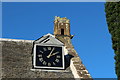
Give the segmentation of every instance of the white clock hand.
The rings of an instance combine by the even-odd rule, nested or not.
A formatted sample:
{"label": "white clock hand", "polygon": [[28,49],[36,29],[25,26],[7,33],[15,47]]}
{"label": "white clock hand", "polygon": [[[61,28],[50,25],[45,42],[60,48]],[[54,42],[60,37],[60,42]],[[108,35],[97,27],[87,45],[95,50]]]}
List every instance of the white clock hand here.
{"label": "white clock hand", "polygon": [[50,53],[47,57],[48,58],[50,58],[51,55],[54,50],[54,48],[53,48]]}
{"label": "white clock hand", "polygon": [[60,52],[55,52],[57,53],[54,53],[50,56],[53,56],[59,53]]}

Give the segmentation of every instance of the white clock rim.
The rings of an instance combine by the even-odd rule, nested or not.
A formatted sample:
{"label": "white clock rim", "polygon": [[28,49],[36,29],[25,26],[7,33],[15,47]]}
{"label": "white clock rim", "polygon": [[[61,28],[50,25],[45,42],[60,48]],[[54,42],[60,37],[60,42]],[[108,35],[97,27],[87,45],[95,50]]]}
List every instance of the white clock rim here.
{"label": "white clock rim", "polygon": [[[49,44],[51,45],[46,44],[48,45],[42,44],[34,44],[34,48],[33,51],[34,49],[33,56],[33,64],[34,68],[38,68],[42,69],[46,68],[47,69],[65,69],[64,58],[65,53],[64,52],[64,46],[57,45],[53,45]],[[37,45],[42,46],[49,46],[62,47],[62,58],[63,60],[62,59],[63,67],[46,67],[40,66],[36,66],[36,47]]]}

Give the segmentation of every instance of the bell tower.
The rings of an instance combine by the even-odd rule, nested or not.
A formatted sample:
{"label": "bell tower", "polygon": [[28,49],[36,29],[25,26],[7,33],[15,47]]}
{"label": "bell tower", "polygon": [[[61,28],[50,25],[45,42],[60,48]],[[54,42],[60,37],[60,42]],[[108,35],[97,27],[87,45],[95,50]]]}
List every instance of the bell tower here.
{"label": "bell tower", "polygon": [[74,36],[70,34],[70,20],[65,17],[62,18],[55,16],[54,25],[54,33],[55,37],[59,39],[61,41],[67,46],[70,46],[71,44],[71,40],[73,37]]}
{"label": "bell tower", "polygon": [[68,19],[65,17],[62,18],[55,16],[54,25],[54,35],[57,36],[71,37],[70,32],[70,24],[69,19]]}

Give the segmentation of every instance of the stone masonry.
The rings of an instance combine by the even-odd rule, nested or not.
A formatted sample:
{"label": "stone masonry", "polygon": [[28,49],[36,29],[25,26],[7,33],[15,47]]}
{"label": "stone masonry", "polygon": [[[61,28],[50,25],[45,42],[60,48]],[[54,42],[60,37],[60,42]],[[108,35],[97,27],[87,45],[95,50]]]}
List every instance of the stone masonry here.
{"label": "stone masonry", "polygon": [[27,80],[31,79],[42,78],[69,78],[73,79],[74,77],[71,70],[70,71],[70,67],[66,68],[68,69],[64,71],[49,71],[45,70],[47,71],[36,70],[32,70],[32,57],[31,53],[32,51],[33,41],[29,40],[22,40],[6,39],[0,39],[0,46],[2,46],[2,51],[1,49],[0,54],[2,54],[2,57],[0,57],[2,61],[2,67],[0,69],[2,69],[1,76],[2,74],[2,78],[7,80],[11,78],[13,79],[14,78],[19,78],[26,79],[27,77]]}
{"label": "stone masonry", "polygon": [[63,43],[64,43],[66,52],[65,54],[66,54],[70,57],[69,60],[67,60],[69,63],[66,68],[65,70],[53,70],[49,71],[47,70],[33,69],[32,66],[32,56],[33,40],[25,40],[9,39],[5,39],[1,38],[0,41],[0,47],[1,45],[0,54],[1,54],[0,57],[1,69],[0,67],[1,74],[0,72],[1,77],[3,80],[7,80],[11,78],[13,78],[10,80],[16,79],[14,78],[20,79],[20,78],[28,80],[39,79],[51,78],[58,79],[77,79],[82,80],[80,79],[89,80],[87,79],[92,80],[91,76],[85,67],[82,63],[81,59],[80,58],[74,48],[71,42],[71,40],[73,37],[70,33],[70,20],[65,17],[64,18],[56,17],[55,16],[54,27],[54,34],[53,36]]}
{"label": "stone masonry", "polygon": [[[70,20],[65,17],[61,18],[59,17],[55,17],[54,24],[54,36],[62,42],[64,43],[69,55],[72,55],[74,57],[72,58],[71,59],[71,66],[70,64],[71,68],[71,69],[75,78],[91,78],[90,74],[88,72],[85,67],[82,63],[82,62],[79,57],[77,53],[74,49],[73,44],[72,46],[71,40],[73,37],[74,36],[70,34]],[[63,31],[64,29],[64,33]]]}

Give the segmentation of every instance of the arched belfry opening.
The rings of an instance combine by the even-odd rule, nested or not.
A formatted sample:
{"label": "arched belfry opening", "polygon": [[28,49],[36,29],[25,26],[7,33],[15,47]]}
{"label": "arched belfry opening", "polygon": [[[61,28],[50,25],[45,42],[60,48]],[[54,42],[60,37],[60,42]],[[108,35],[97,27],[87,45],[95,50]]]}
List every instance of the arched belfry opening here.
{"label": "arched belfry opening", "polygon": [[61,35],[64,35],[64,29],[61,29]]}

